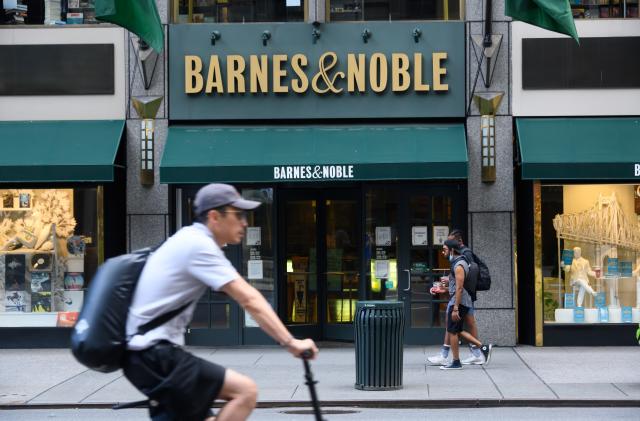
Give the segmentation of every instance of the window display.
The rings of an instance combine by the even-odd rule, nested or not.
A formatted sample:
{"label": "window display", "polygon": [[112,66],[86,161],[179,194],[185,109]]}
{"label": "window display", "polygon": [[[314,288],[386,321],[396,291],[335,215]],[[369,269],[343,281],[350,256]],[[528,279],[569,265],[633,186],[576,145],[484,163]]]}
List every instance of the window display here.
{"label": "window display", "polygon": [[4,16],[0,24],[33,24],[35,25],[50,24],[62,25],[67,24],[99,24],[95,17],[95,0],[45,0],[41,2],[30,2],[26,0],[6,0],[3,2]]}
{"label": "window display", "polygon": [[544,318],[545,323],[625,323],[640,322],[640,234],[640,191],[633,185],[584,185],[542,186],[542,259]]}
{"label": "window display", "polygon": [[574,19],[587,19],[610,18],[638,18],[638,0],[571,0],[570,3]]}
{"label": "window display", "polygon": [[31,327],[35,326],[52,327],[72,326],[82,305],[84,291],[98,264],[97,235],[96,188],[79,189],[0,189],[0,296],[5,297],[0,303],[0,327]]}

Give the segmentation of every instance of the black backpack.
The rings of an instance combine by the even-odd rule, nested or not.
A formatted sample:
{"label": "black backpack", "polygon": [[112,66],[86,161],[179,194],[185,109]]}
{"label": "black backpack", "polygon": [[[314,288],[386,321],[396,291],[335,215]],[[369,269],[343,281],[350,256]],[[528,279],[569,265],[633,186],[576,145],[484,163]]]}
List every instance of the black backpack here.
{"label": "black backpack", "polygon": [[[89,288],[80,314],[71,336],[71,350],[76,359],[81,363],[91,369],[107,373],[121,368],[127,345],[126,324],[129,309],[139,277],[149,256],[156,248],[147,248],[109,259],[100,266]],[[191,303],[187,303],[142,325],[137,334],[143,334],[165,323],[185,309]]]}
{"label": "black backpack", "polygon": [[468,258],[462,255],[463,260],[468,264],[468,270],[466,274],[464,284],[464,288],[469,294],[471,298],[474,303],[477,299],[476,293],[479,274],[479,269],[478,264],[474,262],[470,262]]}
{"label": "black backpack", "polygon": [[472,252],[473,257],[477,265],[478,271],[477,279],[475,283],[475,291],[488,291],[491,286],[491,276],[488,267],[484,261],[479,258],[476,254]]}

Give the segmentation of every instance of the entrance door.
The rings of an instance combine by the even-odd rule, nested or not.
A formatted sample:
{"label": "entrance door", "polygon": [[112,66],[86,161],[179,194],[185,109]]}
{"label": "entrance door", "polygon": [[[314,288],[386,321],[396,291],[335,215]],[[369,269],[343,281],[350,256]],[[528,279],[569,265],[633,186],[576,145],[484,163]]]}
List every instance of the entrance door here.
{"label": "entrance door", "polygon": [[449,231],[453,228],[465,229],[464,217],[466,213],[462,192],[454,187],[445,189],[432,187],[428,189],[420,188],[407,189],[404,194],[403,204],[407,206],[402,212],[405,216],[401,221],[400,252],[399,294],[405,305],[405,344],[422,344],[441,343],[444,334],[446,305],[449,299],[448,293],[432,296],[429,291],[434,281],[438,281],[440,277],[449,273],[449,261],[442,253],[443,245]]}
{"label": "entrance door", "polygon": [[[207,290],[199,300],[192,319],[185,336],[186,344],[191,345],[202,345],[206,346],[223,345],[238,345],[242,342],[241,327],[241,315],[239,306],[232,299],[222,292],[216,292],[211,289]],[[199,186],[184,189],[181,195],[181,202],[182,226],[190,225],[193,221],[192,214],[193,210],[192,204]],[[241,258],[241,245],[229,245],[223,249],[227,257],[242,274],[239,265]]]}
{"label": "entrance door", "polygon": [[320,339],[351,340],[353,336],[353,322],[356,302],[359,298],[360,286],[361,254],[360,203],[358,190],[303,190],[294,189],[283,191],[280,197],[280,225],[281,229],[280,256],[281,292],[280,307],[281,317],[295,334]]}
{"label": "entrance door", "polygon": [[426,344],[441,343],[445,329],[444,313],[448,299],[448,293],[433,297],[429,292],[433,282],[449,272],[449,261],[441,254],[443,241],[451,228],[456,227],[464,230],[466,226],[465,220],[466,208],[462,186],[453,184],[444,186],[425,185],[419,186],[378,185],[368,187],[365,196],[365,270],[367,298],[377,300],[402,300],[405,305],[405,344]]}

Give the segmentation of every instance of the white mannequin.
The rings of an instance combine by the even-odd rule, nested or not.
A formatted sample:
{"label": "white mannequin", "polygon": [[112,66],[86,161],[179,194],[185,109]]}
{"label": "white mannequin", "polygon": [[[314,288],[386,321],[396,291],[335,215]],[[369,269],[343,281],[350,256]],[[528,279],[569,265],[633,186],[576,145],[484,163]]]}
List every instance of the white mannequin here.
{"label": "white mannequin", "polygon": [[589,261],[581,256],[581,247],[573,247],[574,255],[572,263],[570,266],[565,266],[563,270],[571,272],[571,280],[570,285],[575,288],[579,288],[579,291],[577,301],[577,306],[582,307],[584,299],[585,291],[594,296],[596,295],[595,291],[590,287],[588,276],[597,276],[591,268]]}
{"label": "white mannequin", "polygon": [[636,268],[632,273],[633,276],[636,276],[636,308],[640,308],[640,257],[639,255],[636,259]]}

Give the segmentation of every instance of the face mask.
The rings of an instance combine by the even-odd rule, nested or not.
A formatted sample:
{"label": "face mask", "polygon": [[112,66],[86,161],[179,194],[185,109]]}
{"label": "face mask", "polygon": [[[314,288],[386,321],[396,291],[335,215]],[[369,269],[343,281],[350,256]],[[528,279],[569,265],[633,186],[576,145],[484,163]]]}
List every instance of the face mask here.
{"label": "face mask", "polygon": [[450,262],[452,262],[454,260],[454,256],[451,254],[450,253],[448,257]]}

